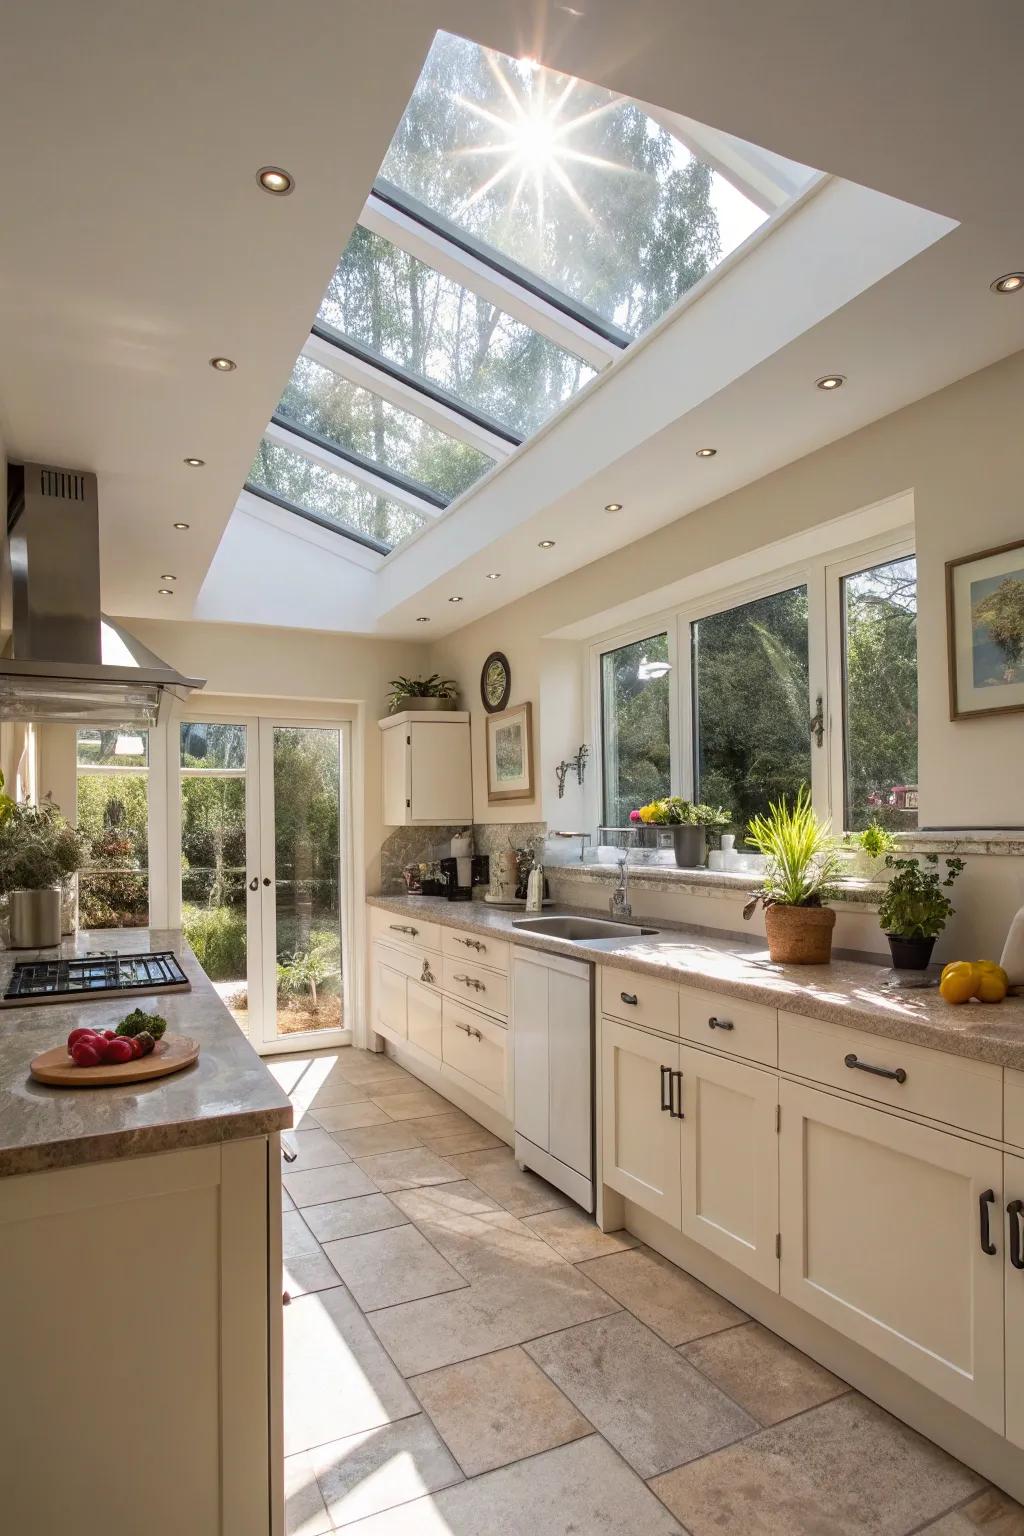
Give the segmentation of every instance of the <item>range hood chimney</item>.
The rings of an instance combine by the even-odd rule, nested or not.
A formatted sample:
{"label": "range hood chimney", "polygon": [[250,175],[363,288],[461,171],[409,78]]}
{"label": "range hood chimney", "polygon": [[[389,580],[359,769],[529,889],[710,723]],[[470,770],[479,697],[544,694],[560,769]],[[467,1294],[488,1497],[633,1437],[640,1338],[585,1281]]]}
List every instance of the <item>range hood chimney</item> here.
{"label": "range hood chimney", "polygon": [[0,597],[0,623],[11,636],[10,654],[0,657],[0,720],[155,725],[166,701],[203,687],[205,680],[184,677],[101,612],[97,476],[34,463],[8,465],[8,532]]}

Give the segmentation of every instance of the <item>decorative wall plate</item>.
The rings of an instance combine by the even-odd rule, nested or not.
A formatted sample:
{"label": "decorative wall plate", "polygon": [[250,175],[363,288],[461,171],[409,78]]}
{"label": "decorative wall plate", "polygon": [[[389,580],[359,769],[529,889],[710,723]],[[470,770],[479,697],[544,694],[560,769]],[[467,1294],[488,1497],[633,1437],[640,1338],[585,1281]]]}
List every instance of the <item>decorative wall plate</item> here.
{"label": "decorative wall plate", "polygon": [[493,652],[486,658],[481,675],[481,696],[484,707],[490,714],[506,709],[511,693],[511,669],[507,658],[502,652]]}

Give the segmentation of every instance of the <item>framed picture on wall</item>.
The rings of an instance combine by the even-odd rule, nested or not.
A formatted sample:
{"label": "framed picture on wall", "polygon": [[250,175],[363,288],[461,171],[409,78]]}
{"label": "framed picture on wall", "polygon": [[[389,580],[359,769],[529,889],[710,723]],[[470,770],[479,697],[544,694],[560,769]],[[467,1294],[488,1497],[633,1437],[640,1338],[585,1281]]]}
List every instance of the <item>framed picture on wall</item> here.
{"label": "framed picture on wall", "polygon": [[972,554],[946,563],[947,628],[949,671],[950,719],[958,720],[1024,709],[1024,541]]}
{"label": "framed picture on wall", "polygon": [[527,800],[533,797],[532,705],[528,702],[501,712],[487,715],[486,724],[488,803],[493,804],[511,800]]}

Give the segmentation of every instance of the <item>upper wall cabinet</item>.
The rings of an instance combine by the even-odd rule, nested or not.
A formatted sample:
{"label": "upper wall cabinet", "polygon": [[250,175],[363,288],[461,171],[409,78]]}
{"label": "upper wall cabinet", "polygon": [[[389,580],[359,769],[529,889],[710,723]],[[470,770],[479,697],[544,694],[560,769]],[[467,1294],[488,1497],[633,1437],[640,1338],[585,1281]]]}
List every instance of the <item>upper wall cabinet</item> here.
{"label": "upper wall cabinet", "polygon": [[379,722],[382,747],[382,795],[384,824],[393,826],[459,824],[473,821],[470,715],[466,712],[409,713],[397,713]]}

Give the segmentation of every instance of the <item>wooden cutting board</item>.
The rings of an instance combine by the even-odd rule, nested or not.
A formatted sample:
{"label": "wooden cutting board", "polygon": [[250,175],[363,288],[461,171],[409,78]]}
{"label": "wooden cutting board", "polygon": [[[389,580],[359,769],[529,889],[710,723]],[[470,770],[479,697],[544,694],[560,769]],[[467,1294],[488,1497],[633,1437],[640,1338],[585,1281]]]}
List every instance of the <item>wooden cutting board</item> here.
{"label": "wooden cutting board", "polygon": [[140,1082],[177,1072],[195,1062],[200,1052],[199,1042],[191,1037],[166,1035],[156,1044],[153,1053],[128,1062],[87,1067],[78,1067],[67,1054],[66,1043],[35,1056],[30,1065],[31,1076],[48,1085],[71,1088],[86,1088],[112,1086]]}

